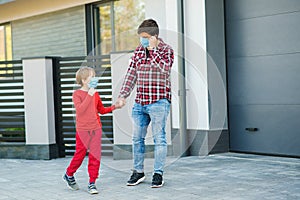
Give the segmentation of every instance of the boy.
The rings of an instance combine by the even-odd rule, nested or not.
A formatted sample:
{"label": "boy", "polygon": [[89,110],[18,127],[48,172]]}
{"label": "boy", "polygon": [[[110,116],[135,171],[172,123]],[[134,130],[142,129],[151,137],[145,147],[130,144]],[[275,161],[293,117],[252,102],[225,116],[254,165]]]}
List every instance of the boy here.
{"label": "boy", "polygon": [[109,113],[116,109],[122,107],[118,103],[109,107],[104,107],[102,103],[101,99],[98,93],[95,89],[97,85],[99,79],[95,77],[95,69],[88,67],[81,67],[76,73],[76,82],[82,87],[79,89],[74,91],[73,96],[73,102],[75,107],[76,113],[76,150],[74,155],[63,177],[63,178],[67,183],[69,187],[73,190],[78,190],[79,188],[74,178],[74,174],[81,165],[88,149],[89,151],[88,157],[89,159],[88,167],[89,179],[88,192],[91,194],[97,194],[98,192],[96,187],[95,182],[98,177],[100,164],[101,154],[101,148],[102,126],[99,115],[98,113],[103,114]]}

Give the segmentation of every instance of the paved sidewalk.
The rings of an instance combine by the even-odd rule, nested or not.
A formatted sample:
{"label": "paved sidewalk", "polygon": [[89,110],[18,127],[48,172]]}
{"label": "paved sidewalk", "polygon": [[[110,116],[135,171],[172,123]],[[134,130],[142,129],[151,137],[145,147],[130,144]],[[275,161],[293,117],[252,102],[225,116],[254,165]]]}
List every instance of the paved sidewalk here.
{"label": "paved sidewalk", "polygon": [[90,199],[117,200],[139,200],[137,199],[150,200],[168,199],[175,200],[222,200],[233,200],[237,199],[246,200],[280,199],[289,200],[300,200],[300,159],[241,154],[227,153],[201,157],[169,158],[164,174],[165,186],[158,189],[150,188],[152,176],[152,171],[153,159],[147,159],[145,163],[146,167],[146,181],[137,186],[133,187],[126,186],[126,182],[131,173],[131,160],[113,160],[109,157],[103,157],[100,173],[100,178],[96,184],[100,193],[96,195],[91,195],[87,193],[87,184],[88,180],[87,171],[87,157],[75,176],[80,187],[79,191],[72,191],[68,189],[65,182],[63,182],[62,177],[66,167],[70,161],[71,157],[56,159],[47,161],[43,160],[32,160],[0,159],[0,200],[6,199],[9,200],[27,200],[58,199],[56,200],[71,199],[83,200]]}

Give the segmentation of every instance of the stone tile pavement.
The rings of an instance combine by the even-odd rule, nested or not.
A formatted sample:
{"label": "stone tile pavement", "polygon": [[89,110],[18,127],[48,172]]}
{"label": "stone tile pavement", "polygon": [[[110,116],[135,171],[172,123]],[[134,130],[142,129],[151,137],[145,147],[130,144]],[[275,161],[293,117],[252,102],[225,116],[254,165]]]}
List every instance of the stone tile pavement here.
{"label": "stone tile pavement", "polygon": [[203,200],[275,200],[279,199],[286,200],[300,200],[300,159],[244,154],[226,153],[199,157],[191,157],[177,158],[169,157],[167,162],[164,176],[165,186],[158,189],[150,188],[152,176],[152,171],[153,159],[146,159],[145,163],[146,169],[146,181],[137,186],[133,187],[126,186],[126,182],[132,172],[130,171],[132,160],[114,160],[110,157],[103,157],[101,164],[100,177],[96,184],[100,193],[96,195],[91,195],[87,193],[87,184],[88,180],[87,169],[87,157],[81,167],[75,176],[81,189],[77,191],[72,191],[68,189],[65,182],[63,182],[62,177],[66,167],[70,161],[71,157],[48,160],[31,160],[9,159],[0,159],[0,200],[42,200],[40,199],[63,200],[75,199],[80,200],[93,199],[116,200],[135,200],[139,199],[148,200]]}

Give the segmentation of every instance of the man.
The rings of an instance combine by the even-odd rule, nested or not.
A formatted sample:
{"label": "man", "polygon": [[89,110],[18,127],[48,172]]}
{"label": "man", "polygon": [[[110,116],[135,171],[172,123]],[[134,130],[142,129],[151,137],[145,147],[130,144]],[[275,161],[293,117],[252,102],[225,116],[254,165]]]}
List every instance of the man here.
{"label": "man", "polygon": [[133,132],[133,149],[134,169],[132,174],[127,183],[128,186],[134,186],[140,183],[145,179],[144,170],[145,137],[147,133],[147,128],[151,120],[152,123],[152,130],[154,143],[155,147],[154,152],[154,158],[155,156],[153,178],[151,187],[156,188],[163,186],[163,170],[167,154],[167,145],[165,129],[166,121],[169,113],[171,100],[171,92],[170,73],[174,58],[173,49],[160,38],[158,38],[159,32],[159,28],[156,22],[152,19],[147,19],[142,22],[138,28],[137,32],[140,38],[140,44],[135,50],[126,74],[118,99],[119,103],[125,104],[125,99],[129,96],[135,85],[137,85],[137,92],[134,105],[132,111],[132,116],[134,125]]}

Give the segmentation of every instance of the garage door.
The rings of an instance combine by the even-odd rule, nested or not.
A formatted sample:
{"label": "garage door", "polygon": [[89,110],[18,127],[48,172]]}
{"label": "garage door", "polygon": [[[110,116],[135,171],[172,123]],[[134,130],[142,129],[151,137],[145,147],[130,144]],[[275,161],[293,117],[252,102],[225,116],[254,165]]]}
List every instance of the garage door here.
{"label": "garage door", "polygon": [[226,0],[226,30],[228,81],[229,122],[230,134],[230,147],[232,151],[270,154],[294,156],[300,156],[300,0]]}

